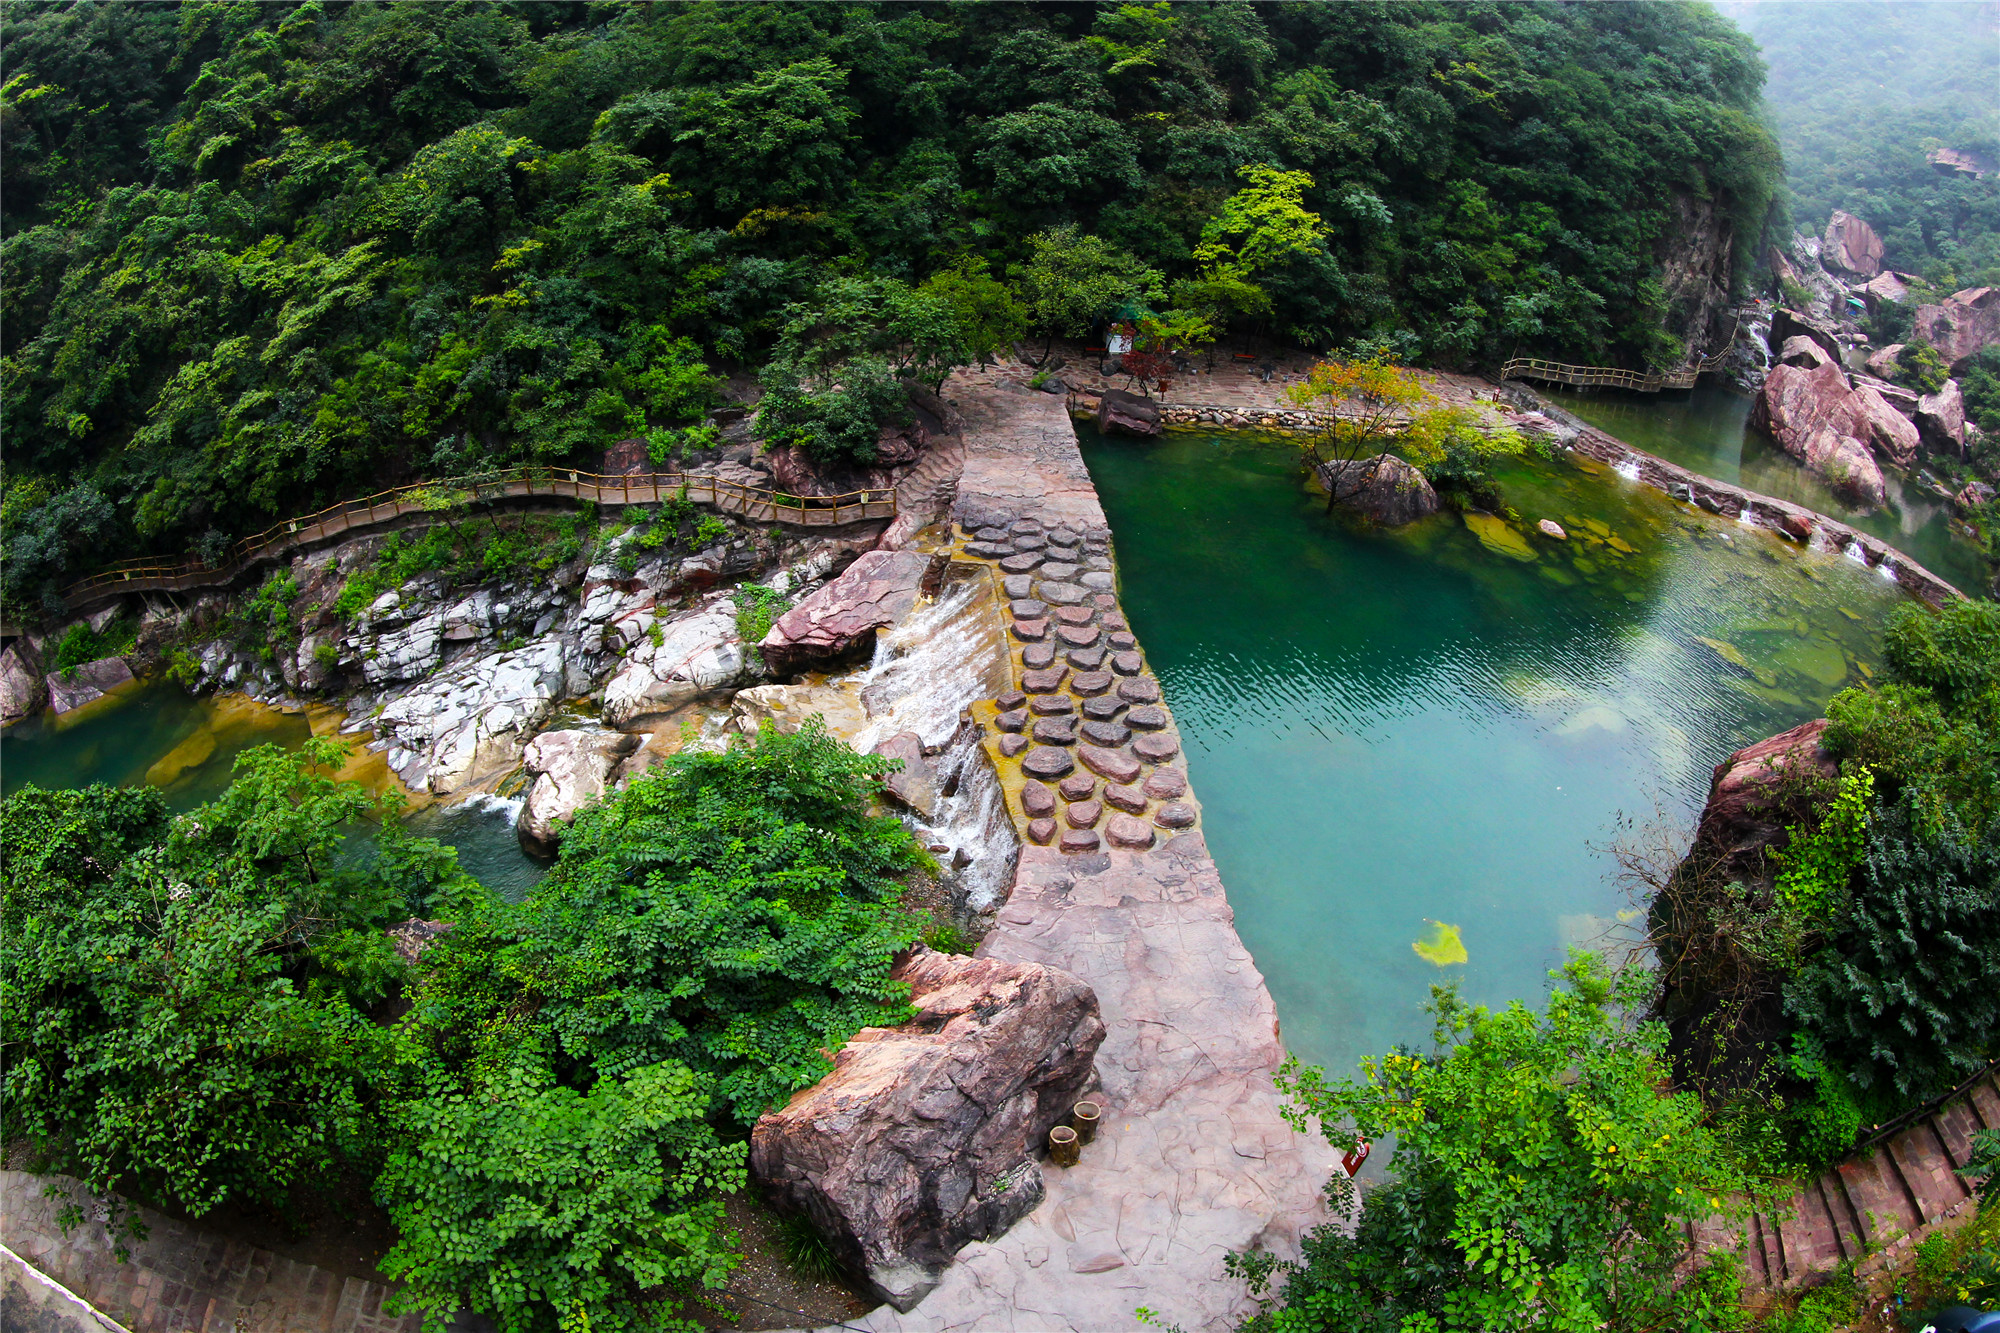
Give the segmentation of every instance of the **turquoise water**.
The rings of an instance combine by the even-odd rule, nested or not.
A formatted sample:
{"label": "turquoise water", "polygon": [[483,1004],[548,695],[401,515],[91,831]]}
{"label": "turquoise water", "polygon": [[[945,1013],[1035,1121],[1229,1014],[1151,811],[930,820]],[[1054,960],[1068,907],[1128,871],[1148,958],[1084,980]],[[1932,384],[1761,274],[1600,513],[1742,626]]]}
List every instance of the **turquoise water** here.
{"label": "turquoise water", "polygon": [[[1657,820],[1685,831],[1705,795],[1710,768],[1732,749],[1818,714],[1828,695],[1876,668],[1876,629],[1901,596],[1885,579],[1839,557],[1808,556],[1760,532],[1687,510],[1594,464],[1538,463],[1511,468],[1501,482],[1522,523],[1487,520],[1483,536],[1449,513],[1389,534],[1354,531],[1305,491],[1286,445],[1177,433],[1153,444],[1085,436],[1083,450],[1114,531],[1124,603],[1181,729],[1210,847],[1226,881],[1240,932],[1270,983],[1289,1047],[1306,1059],[1345,1068],[1362,1055],[1429,1038],[1421,1004],[1431,983],[1456,977],[1479,1003],[1540,998],[1567,945],[1629,939],[1629,903],[1606,848]],[[1440,967],[1414,950],[1439,924],[1456,927],[1467,961]],[[1545,516],[1579,534],[1568,544],[1526,534]]]}
{"label": "turquoise water", "polygon": [[1861,515],[1835,496],[1825,482],[1747,424],[1752,399],[1724,388],[1701,386],[1686,394],[1634,395],[1614,391],[1590,394],[1552,391],[1545,396],[1577,416],[1643,450],[1710,477],[1811,508],[1885,540],[1967,594],[1984,596],[1992,575],[1970,539],[1953,530],[1950,503],[1922,490],[1892,469],[1883,469],[1889,492],[1886,509]]}

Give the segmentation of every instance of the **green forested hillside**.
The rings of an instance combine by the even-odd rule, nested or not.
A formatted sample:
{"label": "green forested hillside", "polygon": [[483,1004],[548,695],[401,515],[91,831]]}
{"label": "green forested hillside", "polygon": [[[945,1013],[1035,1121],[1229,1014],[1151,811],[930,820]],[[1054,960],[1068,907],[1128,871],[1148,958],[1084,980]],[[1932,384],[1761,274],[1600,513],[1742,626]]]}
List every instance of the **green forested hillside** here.
{"label": "green forested hillside", "polygon": [[2000,166],[2000,2],[1903,0],[1830,4],[1792,0],[1740,0],[1723,8],[1757,40],[1770,67],[1766,95],[1785,155],[1789,209],[1795,224],[1816,235],[1836,208],[1861,216],[1883,237],[1890,267],[1921,273],[1942,289],[2000,283],[2000,173],[1981,179],[1940,174],[1925,158],[1929,148],[1960,149]]}
{"label": "green forested hillside", "polygon": [[[582,460],[614,439],[693,419],[703,400],[698,366],[762,366],[788,328],[783,383],[801,440],[871,438],[853,424],[887,408],[828,400],[806,349],[830,323],[868,336],[830,341],[906,371],[966,357],[1020,317],[1002,283],[1018,284],[1029,256],[1061,253],[1017,288],[1031,324],[1072,324],[1082,303],[1183,309],[1242,330],[1327,345],[1387,339],[1401,354],[1453,363],[1503,353],[1517,344],[1582,358],[1675,356],[1652,279],[1657,242],[1674,192],[1717,196],[1748,252],[1776,171],[1773,145],[1753,119],[1763,70],[1748,42],[1704,4],[13,3],[5,8],[3,148],[7,601],[18,614],[86,566],[121,554],[220,548],[284,514],[391,480],[535,460]],[[1312,220],[1252,264],[1258,210],[1284,182],[1217,217],[1255,164],[1309,176],[1300,202]]]}

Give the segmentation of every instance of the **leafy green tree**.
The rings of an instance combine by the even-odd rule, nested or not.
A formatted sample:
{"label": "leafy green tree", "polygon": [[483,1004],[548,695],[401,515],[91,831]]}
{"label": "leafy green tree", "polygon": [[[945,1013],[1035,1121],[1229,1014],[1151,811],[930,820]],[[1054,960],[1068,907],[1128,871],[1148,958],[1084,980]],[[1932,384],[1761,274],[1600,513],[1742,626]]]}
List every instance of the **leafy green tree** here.
{"label": "leafy green tree", "polygon": [[215,802],[170,821],[155,792],[95,787],[69,793],[23,789],[0,808],[0,1015],[8,1126],[54,1151],[58,1165],[101,1194],[120,1190],[203,1214],[232,1200],[288,1209],[295,1190],[323,1186],[344,1167],[370,1167],[384,1137],[372,1077],[387,1055],[387,1036],[366,1014],[401,983],[402,969],[381,928],[409,913],[398,887],[340,856],[341,829],[366,815],[390,815],[357,787],[328,777],[342,751],[317,738],[293,755],[265,745],[239,756],[231,788]]}
{"label": "leafy green tree", "polygon": [[1027,332],[1027,311],[1009,289],[991,274],[987,261],[967,254],[952,267],[936,271],[918,288],[920,293],[943,302],[956,319],[965,352],[983,365],[990,364],[995,353],[1007,348]]}
{"label": "leafy green tree", "polygon": [[1203,227],[1201,243],[1192,256],[1207,278],[1230,277],[1246,282],[1297,254],[1313,252],[1324,244],[1329,233],[1320,216],[1304,208],[1303,195],[1314,183],[1306,171],[1282,171],[1271,166],[1254,164],[1239,168],[1237,174],[1245,183]]}
{"label": "leafy green tree", "polygon": [[1159,298],[1161,287],[1160,275],[1095,236],[1080,233],[1071,225],[1035,234],[1030,240],[1031,256],[1014,276],[1031,324],[1045,331],[1044,360],[1056,336],[1082,337],[1094,322],[1120,308]]}
{"label": "leafy green tree", "polygon": [[398,1230],[398,1242],[381,1261],[384,1272],[403,1283],[397,1308],[424,1312],[426,1330],[443,1330],[458,1310],[473,1310],[507,1333],[583,1328],[606,1330],[696,1330],[702,1325],[679,1314],[689,1293],[722,1288],[739,1261],[718,1195],[743,1188],[747,1143],[723,1143],[704,1117],[711,1096],[708,1081],[674,1062],[663,1062],[599,1081],[585,1094],[516,1068],[501,1071],[481,1092],[424,1098],[406,1107],[399,1127],[408,1145],[392,1154],[375,1186]]}
{"label": "leafy green tree", "polygon": [[[1290,1119],[1303,1132],[1313,1123],[1339,1150],[1394,1136],[1391,1180],[1363,1195],[1354,1231],[1332,1224],[1310,1233],[1296,1265],[1252,1254],[1236,1261],[1260,1286],[1277,1277],[1277,1296],[1246,1326],[1253,1330],[1512,1330],[1517,1329],[1720,1330],[1740,1327],[1735,1275],[1726,1256],[1693,1256],[1688,1231],[1739,1217],[1752,1184],[1707,1122],[1707,1111],[1691,1092],[1666,1093],[1665,1031],[1653,1024],[1628,1025],[1616,1017],[1642,999],[1648,980],[1630,972],[1614,979],[1593,956],[1577,955],[1560,971],[1544,1017],[1516,1002],[1499,1012],[1465,1004],[1450,987],[1434,987],[1435,1046],[1427,1055],[1398,1051],[1363,1062],[1361,1080],[1328,1081],[1320,1070],[1289,1062],[1278,1076]],[[1338,1207],[1351,1206],[1356,1192],[1342,1175],[1329,1186]]]}
{"label": "leafy green tree", "polygon": [[1311,368],[1302,382],[1287,387],[1283,393],[1289,403],[1317,414],[1314,424],[1299,432],[1297,439],[1305,468],[1326,486],[1328,514],[1339,503],[1359,494],[1372,481],[1390,439],[1427,395],[1417,374],[1396,362],[1386,349],[1378,349],[1365,359],[1320,362]]}
{"label": "leafy green tree", "polygon": [[1521,456],[1532,447],[1528,438],[1510,427],[1489,425],[1471,408],[1445,405],[1416,413],[1398,442],[1398,448],[1435,486],[1479,493],[1491,487],[1491,469],[1504,460]]}

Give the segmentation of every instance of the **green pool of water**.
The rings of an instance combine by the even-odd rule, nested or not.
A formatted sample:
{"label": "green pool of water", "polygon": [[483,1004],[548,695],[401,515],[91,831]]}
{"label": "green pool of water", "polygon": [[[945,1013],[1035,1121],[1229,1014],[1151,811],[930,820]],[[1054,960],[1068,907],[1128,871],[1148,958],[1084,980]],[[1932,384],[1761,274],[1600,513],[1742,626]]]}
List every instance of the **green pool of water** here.
{"label": "green pool of water", "polygon": [[[132,684],[73,713],[59,717],[45,711],[0,733],[0,795],[32,783],[45,789],[83,787],[99,781],[117,786],[149,783],[161,789],[171,810],[186,811],[215,798],[228,785],[234,760],[244,749],[269,742],[296,748],[312,733],[305,715],[281,712],[232,695],[197,698],[171,683],[155,681]],[[518,902],[545,872],[545,867],[522,854],[514,830],[515,804],[476,795],[468,800],[416,809],[406,817],[415,831],[455,846],[462,866],[500,896]],[[378,788],[392,781],[382,764],[357,750],[348,775]]]}
{"label": "green pool of water", "polygon": [[[1431,982],[1456,977],[1477,1002],[1538,999],[1566,947],[1619,937],[1629,904],[1606,849],[1658,815],[1685,830],[1704,797],[1711,767],[1733,748],[1819,714],[1826,697],[1877,667],[1876,631],[1901,594],[1882,577],[1840,557],[1810,556],[1763,533],[1693,511],[1593,464],[1524,463],[1501,478],[1520,525],[1490,520],[1480,532],[1448,513],[1393,533],[1362,533],[1324,514],[1283,444],[1175,432],[1156,444],[1085,437],[1084,454],[1113,527],[1124,603],[1181,729],[1207,833],[1245,940],[1269,981],[1290,1047],[1305,1059],[1345,1068],[1361,1055],[1429,1038],[1421,1006]],[[1561,545],[1528,532],[1547,516],[1579,537]]]}
{"label": "green pool of water", "polygon": [[1701,386],[1685,394],[1634,395],[1615,392],[1589,393],[1550,391],[1545,396],[1584,420],[1638,448],[1712,478],[1809,507],[1881,538],[1969,595],[1984,595],[1990,577],[1983,558],[1970,540],[1953,530],[1950,503],[1921,490],[1893,469],[1884,469],[1889,504],[1882,511],[1860,514],[1835,496],[1828,485],[1747,423],[1752,399],[1727,389]]}

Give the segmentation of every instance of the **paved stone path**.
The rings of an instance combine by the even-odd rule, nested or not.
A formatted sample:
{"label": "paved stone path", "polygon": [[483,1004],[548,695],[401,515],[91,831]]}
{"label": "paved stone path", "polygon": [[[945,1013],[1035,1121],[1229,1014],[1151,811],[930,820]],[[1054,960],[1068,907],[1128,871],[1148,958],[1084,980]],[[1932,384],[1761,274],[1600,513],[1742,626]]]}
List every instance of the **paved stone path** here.
{"label": "paved stone path", "polygon": [[1254,1310],[1241,1285],[1223,1272],[1226,1254],[1257,1247],[1295,1258],[1300,1234],[1327,1219],[1322,1192],[1336,1157],[1317,1135],[1299,1135],[1281,1120],[1271,1074],[1284,1057],[1273,1001],[1241,940],[1203,836],[1168,705],[1117,607],[1107,526],[1060,397],[1032,390],[1015,367],[957,375],[945,392],[964,412],[967,458],[953,515],[960,558],[995,563],[1010,605],[1016,691],[974,706],[1025,845],[1011,894],[979,951],[986,956],[1056,965],[1093,985],[1109,1032],[1097,1060],[1107,1110],[1104,1126],[1075,1169],[1046,1168],[1048,1199],[998,1241],[966,1247],[937,1290],[907,1316],[882,1307],[861,1323],[875,1330],[1130,1330],[1141,1305],[1186,1329],[1224,1331]]}
{"label": "paved stone path", "polygon": [[392,1317],[381,1311],[388,1287],[286,1259],[262,1249],[212,1235],[149,1210],[141,1210],[148,1237],[132,1245],[126,1262],[119,1262],[103,1222],[89,1219],[65,1235],[55,1219],[62,1200],[45,1197],[45,1187],[54,1182],[87,1199],[79,1184],[67,1178],[0,1171],[0,1243],[133,1333],[419,1333],[421,1316]]}
{"label": "paved stone path", "polygon": [[1768,1286],[1796,1286],[1847,1261],[1863,1262],[1863,1271],[1892,1261],[1938,1226],[1967,1219],[1977,1208],[1976,1196],[1956,1172],[1968,1159],[1972,1137],[1985,1128],[2000,1128],[2000,1087],[1991,1068],[1942,1106],[1807,1184],[1783,1207],[1753,1216],[1745,1256],[1752,1281]]}

